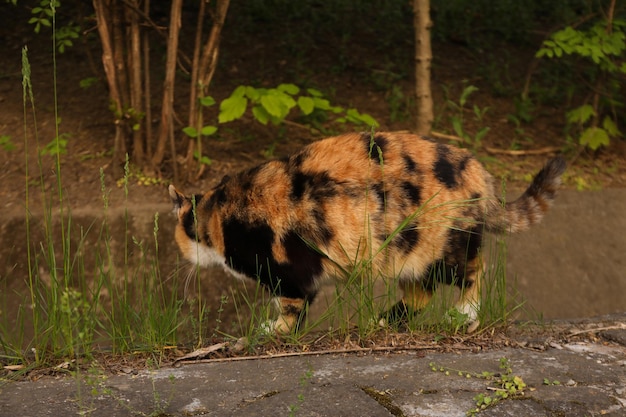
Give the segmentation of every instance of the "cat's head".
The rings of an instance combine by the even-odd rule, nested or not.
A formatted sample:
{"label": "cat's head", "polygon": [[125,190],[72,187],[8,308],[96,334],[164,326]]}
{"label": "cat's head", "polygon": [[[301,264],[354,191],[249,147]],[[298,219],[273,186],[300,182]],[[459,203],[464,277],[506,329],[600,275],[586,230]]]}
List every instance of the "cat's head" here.
{"label": "cat's head", "polygon": [[201,203],[203,199],[203,195],[197,194],[190,197],[185,195],[177,190],[173,185],[169,185],[168,191],[174,207],[174,212],[177,218],[177,222],[174,235],[176,243],[184,258],[203,267],[220,261],[220,259],[216,259],[216,254],[208,237],[207,228],[205,221],[206,216],[202,215]]}

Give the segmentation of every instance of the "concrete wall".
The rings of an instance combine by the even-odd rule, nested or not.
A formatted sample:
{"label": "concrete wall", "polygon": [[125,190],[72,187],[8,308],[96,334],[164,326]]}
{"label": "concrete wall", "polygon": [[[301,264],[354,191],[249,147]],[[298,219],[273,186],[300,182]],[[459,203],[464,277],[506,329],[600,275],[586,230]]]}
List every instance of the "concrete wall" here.
{"label": "concrete wall", "polygon": [[[610,189],[597,192],[563,191],[552,210],[541,224],[522,234],[508,237],[507,275],[510,284],[515,283],[515,289],[526,301],[526,318],[536,318],[540,312],[544,318],[572,318],[626,311],[626,277],[624,255],[626,251],[626,190]],[[113,252],[114,267],[119,275],[124,267],[124,233],[142,243],[147,255],[142,259],[138,246],[130,239],[129,261],[134,269],[139,263],[154,258],[154,214],[159,212],[159,261],[162,279],[171,280],[178,253],[173,241],[173,226],[175,219],[168,204],[129,209],[127,216],[124,209],[109,210],[108,215],[111,239],[109,245]],[[0,289],[9,301],[4,311],[13,309],[27,292],[26,282],[28,275],[25,242],[26,231],[23,217],[4,218],[0,230]],[[102,248],[100,233],[103,217],[102,209],[86,209],[72,211],[71,234],[72,248],[78,248],[83,235],[88,235],[81,250],[85,261],[84,269],[90,274],[97,273],[93,254]],[[203,272],[202,295],[215,313],[219,307],[221,296],[230,296],[233,289],[240,290],[243,286],[217,268]],[[34,249],[40,251],[40,242],[46,240],[41,216],[34,215],[31,224],[31,238]],[[60,252],[60,227],[57,223],[54,228],[55,245]],[[226,316],[236,314],[231,302],[222,314]],[[45,281],[47,264],[39,265],[40,274]],[[318,312],[324,307],[318,306],[312,310]]]}

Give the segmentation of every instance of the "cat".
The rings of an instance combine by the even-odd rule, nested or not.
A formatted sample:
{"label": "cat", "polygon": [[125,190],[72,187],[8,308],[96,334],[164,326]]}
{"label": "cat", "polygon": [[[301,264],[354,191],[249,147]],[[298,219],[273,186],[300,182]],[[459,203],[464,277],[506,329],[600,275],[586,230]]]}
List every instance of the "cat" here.
{"label": "cat", "polygon": [[566,165],[562,156],[549,160],[518,200],[505,203],[495,195],[493,178],[469,151],[406,132],[345,133],[314,142],[290,156],[266,162],[230,177],[226,175],[218,185],[203,195],[185,196],[170,184],[169,192],[178,221],[174,237],[184,258],[199,266],[220,265],[237,277],[257,280],[269,289],[279,308],[278,318],[270,324],[275,334],[285,334],[297,328],[324,279],[342,276],[357,260],[372,256],[371,264],[374,275],[395,279],[404,296],[381,319],[397,318],[424,309],[439,283],[458,285],[462,291],[455,307],[468,317],[468,333],[479,327],[480,286],[484,268],[480,254],[483,232],[508,233],[523,231],[540,220],[553,201]]}

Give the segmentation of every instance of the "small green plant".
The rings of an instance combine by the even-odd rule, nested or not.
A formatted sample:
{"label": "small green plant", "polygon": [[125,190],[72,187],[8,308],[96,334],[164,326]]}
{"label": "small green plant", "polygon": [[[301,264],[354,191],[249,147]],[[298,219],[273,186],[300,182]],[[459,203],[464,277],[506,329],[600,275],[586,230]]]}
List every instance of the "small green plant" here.
{"label": "small green plant", "polygon": [[408,120],[411,116],[410,111],[414,105],[414,99],[406,96],[403,92],[401,87],[397,85],[393,85],[387,93],[385,97],[389,107],[390,119],[393,122]]}
{"label": "small green plant", "polygon": [[67,47],[73,47],[73,40],[78,39],[81,31],[80,26],[71,23],[57,28],[54,24],[56,11],[61,5],[60,1],[56,0],[41,0],[38,6],[31,8],[31,17],[27,23],[34,25],[34,30],[38,35],[44,27],[53,29],[53,35],[56,47],[60,53],[64,53]]}
{"label": "small green plant", "polygon": [[561,384],[560,381],[556,380],[551,380],[548,378],[544,378],[543,381],[543,385],[548,385],[550,386],[555,385],[559,385]]}
{"label": "small green plant", "polygon": [[[296,404],[290,404],[288,407],[290,417],[295,417],[297,412],[300,408],[305,399],[304,395],[301,391],[297,396],[297,400]],[[300,378],[299,382],[299,386],[303,389],[309,384],[311,379],[313,375],[313,369],[309,366],[309,367]]]}
{"label": "small green plant", "polygon": [[90,87],[97,83],[100,80],[96,77],[89,77],[82,79],[79,81],[79,85],[80,87],[85,89]]}
{"label": "small green plant", "polygon": [[[141,410],[107,385],[107,376],[99,369],[91,365],[82,381],[89,389],[89,393],[92,398],[101,397],[106,397],[112,399],[121,408],[134,415],[149,417],[165,416],[169,415],[166,410],[172,401],[176,392],[173,388],[176,382],[176,378],[173,374],[168,375],[167,380],[169,385],[168,396],[164,398],[162,392],[157,388],[157,378],[150,378],[152,387],[152,411],[148,412]],[[77,398],[79,407],[83,409],[81,414],[89,414],[92,404],[86,404],[84,398]],[[77,384],[81,387],[81,381]]]}
{"label": "small green plant", "polygon": [[0,148],[1,148],[8,152],[13,150],[15,149],[15,145],[12,141],[11,137],[8,135],[0,135]]}
{"label": "small green plant", "polygon": [[573,130],[579,144],[594,150],[610,144],[611,138],[622,138],[623,134],[618,127],[618,109],[624,106],[622,95],[623,80],[626,73],[626,62],[623,57],[626,50],[626,21],[615,18],[613,14],[615,5],[613,0],[607,13],[601,12],[602,19],[582,28],[566,27],[552,34],[549,39],[545,40],[535,57],[581,62],[583,68],[588,69],[580,75],[585,81],[581,84],[587,86],[590,91],[584,94],[585,98],[583,104],[565,111],[569,130]]}
{"label": "small green plant", "polygon": [[[290,114],[292,110],[297,108],[304,117],[309,116],[318,111],[326,112],[337,115],[336,122],[378,127],[376,120],[368,114],[364,114],[353,108],[346,109],[339,106],[333,106],[323,95],[320,91],[310,88],[304,90],[293,84],[281,84],[275,88],[257,88],[250,86],[238,86],[227,99],[222,100],[219,106],[218,123],[223,124],[242,118],[249,108],[254,119],[264,125],[270,123],[278,125],[284,122]],[[199,130],[192,126],[184,127],[183,132],[191,138],[197,138],[201,136],[211,136],[217,132],[217,126],[209,124]],[[215,105],[216,101],[211,97],[201,97],[200,102],[203,107],[209,107]]]}
{"label": "small green plant", "polygon": [[474,416],[489,407],[493,406],[506,399],[514,398],[523,396],[527,388],[526,384],[521,377],[514,375],[508,359],[503,357],[499,362],[499,366],[500,372],[494,373],[486,371],[479,373],[464,371],[442,366],[432,362],[429,365],[433,372],[442,372],[447,376],[454,374],[466,378],[474,378],[483,379],[489,381],[490,385],[489,389],[492,393],[480,393],[474,397],[476,407],[470,410],[465,414],[468,416]]}
{"label": "small green plant", "polygon": [[[472,85],[467,85],[463,90],[457,102],[449,98],[446,99],[446,106],[452,110],[452,114],[450,120],[453,130],[458,137],[462,138],[464,142],[476,149],[480,147],[483,139],[490,129],[489,127],[482,127],[473,135],[467,132],[466,123],[466,118],[465,114],[468,110],[472,112],[475,120],[479,125],[483,123],[484,116],[489,111],[489,107],[480,108],[479,106],[473,105],[471,110],[467,109],[469,97],[479,89]],[[444,88],[445,96],[449,96],[447,89]]]}
{"label": "small green plant", "polygon": [[125,174],[122,178],[118,179],[116,183],[117,187],[127,189],[128,185],[132,182],[140,186],[151,186],[162,185],[166,182],[160,178],[150,176],[145,174],[143,171],[132,165],[127,161],[125,169]]}
{"label": "small green plant", "polygon": [[31,13],[33,16],[29,19],[28,23],[34,25],[34,30],[36,33],[40,33],[42,27],[51,27],[54,16],[54,9],[60,6],[60,2],[55,0],[41,0],[38,6],[32,8]]}
{"label": "small green plant", "polygon": [[68,141],[71,136],[67,133],[61,133],[49,143],[39,150],[40,155],[47,155],[54,156],[67,154]]}

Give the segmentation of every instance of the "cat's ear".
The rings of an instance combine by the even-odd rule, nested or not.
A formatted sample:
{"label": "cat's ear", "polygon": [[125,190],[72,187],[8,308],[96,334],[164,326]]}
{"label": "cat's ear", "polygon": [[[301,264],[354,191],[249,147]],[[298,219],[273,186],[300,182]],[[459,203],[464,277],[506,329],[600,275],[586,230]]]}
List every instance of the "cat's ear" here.
{"label": "cat's ear", "polygon": [[170,197],[174,206],[174,208],[176,211],[180,209],[182,207],[186,197],[175,188],[174,185],[169,185],[168,189]]}

